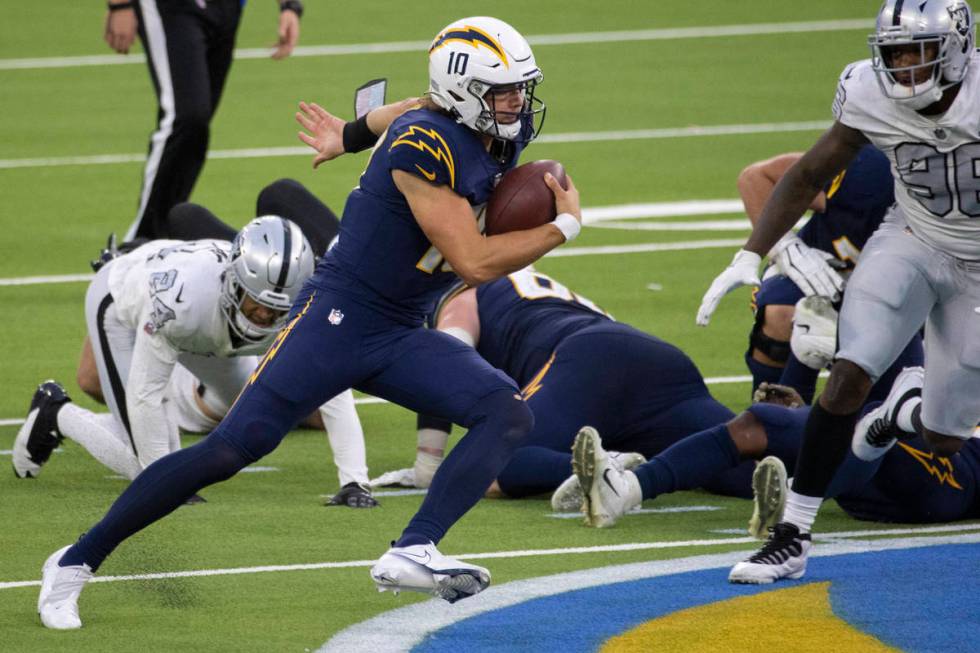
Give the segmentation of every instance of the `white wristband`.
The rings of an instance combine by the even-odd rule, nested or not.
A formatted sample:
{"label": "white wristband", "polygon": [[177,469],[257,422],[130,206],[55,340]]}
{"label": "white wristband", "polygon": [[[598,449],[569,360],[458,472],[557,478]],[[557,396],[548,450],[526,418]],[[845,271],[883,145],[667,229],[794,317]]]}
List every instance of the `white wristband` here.
{"label": "white wristband", "polygon": [[581,230],[581,223],[576,217],[568,213],[561,213],[550,223],[557,227],[565,238],[565,242],[569,242],[575,239]]}

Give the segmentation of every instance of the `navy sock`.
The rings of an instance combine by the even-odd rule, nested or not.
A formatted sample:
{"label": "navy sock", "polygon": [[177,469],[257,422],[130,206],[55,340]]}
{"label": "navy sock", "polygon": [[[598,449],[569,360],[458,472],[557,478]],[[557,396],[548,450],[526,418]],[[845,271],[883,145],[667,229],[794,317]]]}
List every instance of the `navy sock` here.
{"label": "navy sock", "polygon": [[745,353],[745,360],[748,368],[753,377],[752,390],[754,392],[762,382],[774,383],[778,383],[783,372],[783,368],[764,364],[752,358],[751,353]]}
{"label": "navy sock", "polygon": [[59,564],[63,566],[87,564],[96,571],[106,557],[125,539],[172,512],[203,487],[229,478],[251,462],[235,447],[219,436],[212,435],[193,446],[172,453],[156,461],[139,474],[112,506],[104,518],[86,533],[65,553]]}
{"label": "navy sock", "polygon": [[408,546],[407,542],[416,543],[419,537],[437,544],[453,524],[483,497],[484,493],[507,463],[513,452],[523,441],[533,427],[533,414],[524,402],[515,398],[512,390],[500,390],[480,400],[475,408],[477,412],[467,417],[466,422],[470,427],[468,433],[459,441],[439,467],[421,507],[394,546]]}
{"label": "navy sock", "polygon": [[679,441],[647,462],[633,470],[639,480],[644,499],[651,499],[661,494],[700,487],[722,471],[738,465],[739,457],[737,449],[728,432],[727,425],[722,424],[694,434]]}
{"label": "navy sock", "polygon": [[792,489],[799,494],[811,497],[824,497],[834,475],[850,448],[850,444],[858,413],[839,415],[828,413],[817,400],[813,406],[806,424],[802,443],[796,465]]}
{"label": "navy sock", "polygon": [[808,367],[802,363],[791,353],[779,379],[778,383],[791,387],[797,390],[807,404],[811,404],[815,393],[819,371]]}
{"label": "navy sock", "polygon": [[517,498],[553,491],[572,474],[571,462],[572,456],[568,453],[537,446],[519,447],[509,462],[497,477],[498,485],[507,496]]}

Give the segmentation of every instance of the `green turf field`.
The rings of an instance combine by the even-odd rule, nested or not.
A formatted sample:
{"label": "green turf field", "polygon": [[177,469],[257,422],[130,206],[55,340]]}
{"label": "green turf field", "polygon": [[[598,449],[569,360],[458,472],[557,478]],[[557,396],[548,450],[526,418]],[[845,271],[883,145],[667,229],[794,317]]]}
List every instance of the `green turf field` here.
{"label": "green turf field", "polygon": [[[544,136],[524,157],[560,159],[574,178],[586,207],[736,198],[735,177],[746,163],[780,152],[806,149],[820,129],[787,124],[828,122],[838,73],[847,62],[867,56],[865,39],[879,2],[847,0],[705,0],[701,2],[554,0],[443,3],[432,1],[342,3],[308,0],[301,46],[428,41],[443,25],[460,16],[491,12],[531,36],[581,34],[583,43],[534,46],[546,79],[539,92],[549,107]],[[43,559],[96,522],[125,485],[69,442],[34,481],[0,473],[0,651],[312,651],[346,626],[424,597],[375,593],[366,566],[395,538],[421,501],[419,496],[383,496],[380,509],[365,511],[321,507],[319,496],[336,490],[337,480],[324,435],[301,430],[260,464],[275,470],[249,473],[203,492],[209,503],[185,508],[123,545],[100,571],[105,577],[160,572],[363,561],[357,565],[163,580],[132,580],[90,585],[81,598],[83,630],[61,634],[42,629],[35,614],[36,586],[8,587],[3,583],[37,580]],[[12,64],[15,60],[111,54],[101,39],[103,12],[98,3],[48,0],[10,4],[0,25],[0,192],[3,201],[0,280],[85,273],[109,232],[125,232],[136,207],[141,164],[65,160],[69,158],[143,153],[155,117],[151,85],[142,60],[126,65]],[[389,78],[389,99],[422,92],[426,84],[424,45],[408,53],[299,56],[280,62],[252,57],[235,62],[212,132],[211,149],[225,155],[208,163],[192,197],[236,225],[251,217],[257,190],[275,178],[294,176],[339,210],[366,159],[355,154],[312,171],[308,155],[242,157],[238,149],[300,146],[292,116],[298,100],[312,100],[349,118],[353,88],[373,77]],[[720,543],[649,549],[505,557],[487,561],[497,584],[547,574],[640,561],[753,548],[720,531],[745,527],[749,502],[683,492],[643,507],[713,506],[717,511],[635,514],[605,532],[582,528],[576,520],[550,518],[547,500],[484,500],[453,529],[440,547],[445,554],[482,553],[716,539]],[[618,317],[684,348],[708,378],[746,374],[742,356],[751,319],[746,289],[725,300],[708,330],[695,329],[694,318],[702,293],[736,248],[692,245],[693,249],[558,257],[542,260],[538,266]],[[81,405],[95,407],[74,385],[75,367],[84,331],[84,282],[0,286],[0,302],[7,314],[1,325],[0,466],[9,465],[9,449],[37,382],[58,378]],[[414,447],[414,416],[390,404],[361,405],[372,474],[411,464]],[[747,231],[656,231],[586,228],[573,247],[742,239]],[[275,4],[266,0],[252,0],[245,11],[238,47],[262,48],[274,40]],[[849,519],[832,503],[820,514],[820,531],[876,529]],[[745,406],[749,385],[742,382],[711,385],[713,394],[735,410]],[[752,133],[662,135],[656,130],[770,125]],[[719,35],[710,28],[765,25],[756,35]],[[686,217],[674,221],[742,219],[730,214]],[[643,31],[600,40],[589,33]],[[689,28],[672,39],[650,30]],[[575,133],[598,135],[595,140],[560,138]],[[786,24],[813,21],[795,32]],[[815,21],[851,21],[827,27]]]}

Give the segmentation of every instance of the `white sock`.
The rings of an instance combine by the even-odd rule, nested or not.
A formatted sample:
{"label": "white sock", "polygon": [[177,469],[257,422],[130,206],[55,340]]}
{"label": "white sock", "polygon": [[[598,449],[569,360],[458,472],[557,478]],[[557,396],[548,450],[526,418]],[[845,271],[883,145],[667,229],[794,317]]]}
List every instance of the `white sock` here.
{"label": "white sock", "polygon": [[812,497],[799,494],[790,489],[787,493],[786,504],[782,521],[790,523],[796,526],[801,533],[808,533],[811,529],[823,500],[821,497]]}
{"label": "white sock", "polygon": [[636,474],[627,470],[624,475],[627,481],[627,497],[626,497],[628,504],[627,510],[629,510],[640,505],[641,505],[643,499],[642,494],[642,489]]}
{"label": "white sock", "polygon": [[922,401],[921,397],[915,396],[905,401],[899,408],[896,418],[896,424],[900,430],[906,433],[915,434],[916,432],[912,419],[913,412],[917,406],[921,405]]}
{"label": "white sock", "polygon": [[62,434],[81,445],[98,461],[115,472],[131,480],[141,471],[141,467],[131,447],[123,441],[129,439],[122,426],[112,414],[98,414],[80,407],[73,403],[66,403],[59,411],[57,415],[58,428]]}

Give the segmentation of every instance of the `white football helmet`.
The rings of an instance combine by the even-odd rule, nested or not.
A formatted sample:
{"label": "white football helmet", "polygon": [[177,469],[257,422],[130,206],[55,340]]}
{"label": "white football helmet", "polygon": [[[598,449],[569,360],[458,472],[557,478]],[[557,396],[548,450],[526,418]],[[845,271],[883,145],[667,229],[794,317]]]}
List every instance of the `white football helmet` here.
{"label": "white football helmet", "polygon": [[837,349],[837,327],[838,313],[834,308],[830,299],[819,295],[813,295],[800,299],[795,306],[792,331],[790,343],[792,352],[798,360],[808,367],[818,370],[825,369],[833,362]]}
{"label": "white football helmet", "polygon": [[[231,257],[224,270],[221,303],[221,308],[233,332],[247,342],[258,342],[276,332],[282,325],[302,285],[314,272],[314,256],[311,247],[298,226],[289,220],[276,216],[263,216],[253,220],[240,231],[233,242]],[[278,313],[278,319],[270,327],[252,323],[241,311],[241,305],[246,295],[257,303]]]}
{"label": "white football helmet", "polygon": [[[433,41],[429,51],[429,95],[436,104],[450,112],[459,122],[479,132],[508,141],[530,142],[539,132],[544,119],[545,107],[534,95],[535,88],[544,78],[524,37],[507,23],[491,17],[470,17],[454,22],[441,31]],[[505,92],[513,89],[520,90],[524,95],[523,106],[516,116],[508,114],[509,120],[500,121],[494,107],[484,99],[488,92]]]}
{"label": "white football helmet", "polygon": [[[872,66],[884,95],[915,110],[923,109],[941,98],[944,90],[964,80],[974,50],[975,32],[972,12],[969,5],[961,0],[917,0],[913,3],[902,0],[885,0],[878,14],[875,33],[868,38],[872,53]],[[899,46],[918,46],[920,57],[918,65],[900,67],[892,65],[892,51]],[[928,80],[915,83],[915,72],[925,70],[929,73]]]}

